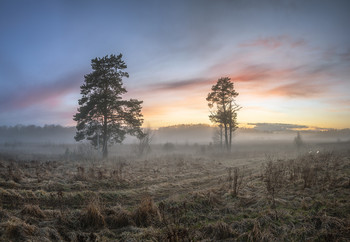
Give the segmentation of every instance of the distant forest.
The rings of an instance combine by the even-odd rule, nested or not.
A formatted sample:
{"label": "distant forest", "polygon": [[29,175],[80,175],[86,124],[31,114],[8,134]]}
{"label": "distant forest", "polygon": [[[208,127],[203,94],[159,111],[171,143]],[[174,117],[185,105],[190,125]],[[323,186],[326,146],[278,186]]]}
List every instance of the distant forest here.
{"label": "distant forest", "polygon": [[[70,143],[76,143],[74,136],[76,131],[76,127],[65,127],[58,125],[48,125],[40,126],[30,125],[26,126],[22,125],[14,126],[0,126],[0,144],[27,143],[51,143],[55,144]],[[205,124],[184,124],[158,128],[152,131],[154,135],[153,143],[164,143],[168,142],[179,143],[186,143],[190,144],[197,143],[208,144],[214,140],[216,128]],[[256,128],[239,128],[235,133],[234,142],[244,141],[275,140],[293,140],[297,131],[294,129],[302,127],[296,127],[289,124],[254,124]],[[330,130],[309,130],[301,131],[302,138],[306,140],[339,142],[350,141],[350,129],[334,129]],[[135,138],[128,137],[124,143],[131,143],[136,142]]]}
{"label": "distant forest", "polygon": [[26,126],[22,125],[18,125],[14,126],[0,126],[0,143],[11,143],[15,142],[24,143],[44,143],[42,142],[49,143],[73,143],[76,141],[73,139],[75,132],[75,127],[65,127],[58,125],[48,125],[40,126],[30,125]]}

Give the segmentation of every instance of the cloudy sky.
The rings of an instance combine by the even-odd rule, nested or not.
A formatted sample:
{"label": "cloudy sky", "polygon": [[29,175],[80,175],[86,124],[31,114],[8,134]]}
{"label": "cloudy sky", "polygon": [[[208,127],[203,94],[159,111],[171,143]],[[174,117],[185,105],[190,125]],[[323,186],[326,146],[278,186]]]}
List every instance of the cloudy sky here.
{"label": "cloudy sky", "polygon": [[2,0],[0,6],[0,125],[33,124],[50,124],[74,125],[72,118],[76,111],[80,94],[79,86],[83,83],[83,76],[91,71],[90,62],[92,58],[122,53],[131,77],[123,80],[128,90],[127,98],[136,98],[144,101],[143,108],[145,124],[157,127],[182,123],[209,123],[209,110],[205,99],[211,87],[219,77],[228,76],[234,81],[236,90],[240,93],[236,102],[243,107],[238,116],[238,120],[242,125],[250,123],[284,123],[327,128],[350,128],[350,1],[302,0],[298,1],[284,0],[218,0],[138,1],[134,0],[122,1],[38,1]]}

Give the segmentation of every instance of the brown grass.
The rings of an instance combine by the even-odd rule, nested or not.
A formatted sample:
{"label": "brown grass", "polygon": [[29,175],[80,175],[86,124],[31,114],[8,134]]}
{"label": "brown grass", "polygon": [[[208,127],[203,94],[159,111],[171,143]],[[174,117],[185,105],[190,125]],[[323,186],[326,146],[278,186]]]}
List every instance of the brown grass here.
{"label": "brown grass", "polygon": [[105,210],[106,218],[106,224],[107,224],[109,228],[113,228],[114,229],[128,226],[132,225],[136,225],[135,224],[132,218],[132,214],[128,211],[124,209],[120,206],[115,206],[114,208],[108,209]]}
{"label": "brown grass", "polygon": [[[283,159],[264,160],[264,154],[251,160],[246,157],[238,158],[234,155],[214,158],[170,154],[154,157],[147,157],[147,161],[130,157],[124,159],[128,162],[121,172],[113,161],[103,161],[98,164],[76,161],[52,163],[44,161],[4,161],[0,171],[0,241],[186,241],[345,241],[349,238],[350,218],[349,191],[350,164],[349,153],[343,154],[339,158],[336,154],[320,152],[312,155],[293,156]],[[22,180],[19,184],[8,178],[9,173],[8,165],[12,162],[11,172],[21,169]],[[39,166],[46,170],[46,174],[38,185],[35,169]],[[226,167],[232,167],[230,174]],[[76,168],[84,166],[84,170]],[[80,172],[80,179],[76,178]]]}
{"label": "brown grass", "polygon": [[23,215],[27,215],[33,217],[40,218],[44,218],[46,217],[45,213],[41,210],[39,206],[37,205],[26,204],[22,210],[21,213]]}
{"label": "brown grass", "polygon": [[18,241],[22,241],[29,237],[29,236],[33,236],[37,232],[37,228],[35,226],[31,225],[28,224],[21,220],[17,218],[12,218],[12,219],[8,221],[4,224],[5,228],[5,236],[10,239],[14,239]]}
{"label": "brown grass", "polygon": [[88,204],[81,215],[80,221],[82,226],[82,227],[87,228],[87,227],[92,228],[100,228],[105,226],[105,221],[104,217],[101,212],[100,202],[96,199],[92,199]]}
{"label": "brown grass", "polygon": [[154,204],[153,199],[149,196],[145,196],[147,197],[144,197],[139,205],[134,212],[133,215],[134,220],[137,226],[146,227],[159,222],[160,220],[160,215],[158,207]]}
{"label": "brown grass", "polygon": [[222,240],[230,238],[234,238],[237,237],[237,233],[226,223],[222,221],[218,221],[217,223],[211,224],[204,228],[204,232],[212,238],[214,238],[218,240]]}

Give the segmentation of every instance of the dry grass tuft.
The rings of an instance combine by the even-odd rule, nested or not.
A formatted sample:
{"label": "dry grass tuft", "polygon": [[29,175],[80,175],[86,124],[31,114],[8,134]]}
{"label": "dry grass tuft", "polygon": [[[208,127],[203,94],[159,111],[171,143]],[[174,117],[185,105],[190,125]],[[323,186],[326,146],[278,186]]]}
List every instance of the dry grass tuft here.
{"label": "dry grass tuft", "polygon": [[90,234],[81,233],[77,233],[75,237],[75,240],[73,241],[82,242],[93,242],[98,241],[97,238],[96,234],[95,234],[91,232]]}
{"label": "dry grass tuft", "polygon": [[7,211],[1,208],[0,209],[0,222],[4,221],[9,218],[9,215]]}
{"label": "dry grass tuft", "polygon": [[29,204],[25,205],[21,212],[22,215],[27,215],[33,217],[40,218],[44,218],[46,217],[44,213],[40,208],[38,205],[34,205]]}
{"label": "dry grass tuft", "polygon": [[[235,153],[235,157],[230,156],[197,158],[196,155],[169,154],[148,156],[146,160],[130,156],[125,161],[128,165],[124,170],[122,163],[110,161],[92,162],[75,161],[63,162],[58,167],[51,161],[14,161],[7,160],[0,164],[0,241],[347,241],[350,236],[350,208],[349,203],[350,189],[350,152],[345,154],[319,152],[300,156],[284,154],[275,158],[266,160],[263,153],[252,155],[249,147],[249,153]],[[16,171],[21,175],[22,181],[18,183],[13,181],[13,175]],[[143,197],[150,193],[152,197]],[[42,160],[48,159],[43,155]]]}
{"label": "dry grass tuft", "polygon": [[14,218],[8,221],[4,224],[5,228],[5,236],[10,239],[13,239],[17,241],[21,241],[25,240],[28,236],[33,236],[37,232],[37,228],[35,226],[31,225],[28,224],[21,220],[17,218]]}
{"label": "dry grass tuft", "polygon": [[[62,241],[62,239],[60,235],[57,230],[51,227],[43,227],[38,229],[38,233],[36,235],[35,241]],[[34,239],[33,240],[34,242]]]}
{"label": "dry grass tuft", "polygon": [[77,169],[77,173],[75,178],[78,180],[86,180],[85,168],[81,166],[78,166]]}
{"label": "dry grass tuft", "polygon": [[212,238],[214,238],[220,240],[237,237],[237,235],[233,229],[226,223],[222,221],[218,221],[218,222],[209,225],[204,229],[206,234],[207,234]]}
{"label": "dry grass tuft", "polygon": [[137,226],[147,227],[151,225],[160,221],[160,215],[158,207],[154,204],[153,199],[148,196],[143,198],[143,199],[136,210],[134,211],[133,216],[135,222]]}
{"label": "dry grass tuft", "polygon": [[7,166],[8,172],[7,179],[13,180],[14,182],[19,183],[22,181],[23,177],[23,172],[19,169],[17,165],[16,165],[12,162]]}
{"label": "dry grass tuft", "polygon": [[82,226],[85,227],[100,228],[105,226],[105,221],[104,217],[101,212],[101,208],[98,199],[94,199],[90,201],[82,214],[80,220]]}
{"label": "dry grass tuft", "polygon": [[132,216],[130,212],[124,209],[120,206],[117,206],[111,209],[105,210],[106,216],[106,222],[109,228],[114,228],[112,229],[124,227],[131,225],[135,225],[132,219]]}

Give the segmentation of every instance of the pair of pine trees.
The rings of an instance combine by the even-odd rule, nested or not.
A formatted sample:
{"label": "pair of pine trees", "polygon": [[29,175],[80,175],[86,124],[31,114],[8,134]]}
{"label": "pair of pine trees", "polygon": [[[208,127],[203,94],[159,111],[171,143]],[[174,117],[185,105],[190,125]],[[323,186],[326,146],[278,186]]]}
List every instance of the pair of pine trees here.
{"label": "pair of pine trees", "polygon": [[[130,76],[125,70],[128,67],[122,59],[122,53],[117,56],[113,55],[97,58],[91,60],[92,72],[84,76],[84,84],[80,87],[82,97],[78,100],[79,106],[78,111],[73,118],[77,123],[76,142],[85,139],[90,140],[95,147],[102,147],[102,152],[105,159],[108,155],[108,145],[111,143],[121,143],[125,138],[126,134],[134,135],[141,139],[147,134],[142,131],[141,126],[143,122],[141,107],[142,102],[136,99],[124,100],[121,96],[127,92],[123,84],[122,78]],[[218,80],[217,84],[212,87],[212,92],[208,94],[207,100],[211,110],[210,120],[214,123],[218,124],[224,130],[225,146],[227,150],[230,150],[232,139],[232,134],[237,127],[236,118],[239,107],[236,104],[234,99],[238,94],[229,78],[225,77]]]}

